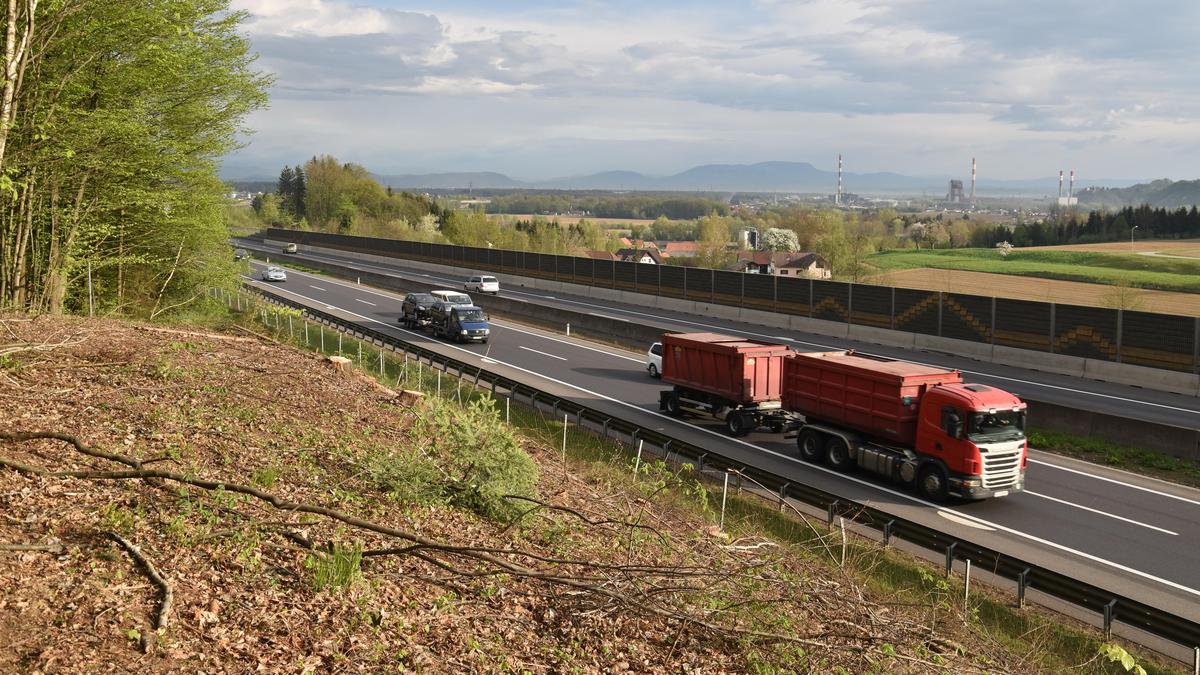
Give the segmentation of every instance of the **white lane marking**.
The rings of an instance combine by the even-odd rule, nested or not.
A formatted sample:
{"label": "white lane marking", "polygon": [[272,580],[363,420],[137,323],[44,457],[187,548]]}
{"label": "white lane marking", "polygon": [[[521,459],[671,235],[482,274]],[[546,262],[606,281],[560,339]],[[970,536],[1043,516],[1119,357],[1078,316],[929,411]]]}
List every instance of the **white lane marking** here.
{"label": "white lane marking", "polygon": [[1054,468],[1059,470],[1084,476],[1106,482],[1124,486],[1133,489],[1184,502],[1193,505],[1200,506],[1200,501],[1180,496],[1166,492],[1098,475],[1075,469],[1068,468],[1060,465],[1030,458],[1026,458],[1028,463],[1037,464]]}
{"label": "white lane marking", "polygon": [[960,525],[986,531],[995,531],[995,529],[982,524],[976,523],[949,512],[938,510],[937,515],[943,518]]}
{"label": "white lane marking", "polygon": [[1025,490],[1026,494],[1044,499],[1100,515],[1161,532],[1174,536],[1178,536],[1178,533],[1138,521],[1113,514],[1097,509],[1073,503],[1068,501],[1029,490]]}
{"label": "white lane marking", "polygon": [[372,306],[376,306],[376,303],[371,302],[357,298],[355,298],[356,301],[365,304]]}
{"label": "white lane marking", "polygon": [[629,322],[630,320],[626,318],[620,317],[611,316],[599,313],[589,312],[589,316],[594,316],[606,319],[620,321],[625,322]]}
{"label": "white lane marking", "polygon": [[518,345],[519,348],[523,350],[539,354],[545,356],[563,361],[568,360],[564,357],[558,356],[527,347]]}
{"label": "white lane marking", "polygon": [[[1069,554],[1199,597],[1200,591],[1178,583],[1064,545],[959,511],[944,508],[934,503],[849,475],[818,465],[805,463],[794,457],[781,453],[695,425],[686,425],[691,429],[714,436],[726,442],[736,443],[755,450],[793,463],[806,469],[819,471],[935,510],[939,510],[1048,547]],[[674,424],[683,424],[669,416],[572,384],[498,360],[496,363],[599,398],[668,420]],[[387,326],[397,331],[425,338],[424,334],[393,326],[348,310],[340,310],[346,313]],[[459,351],[476,358],[483,358],[478,354],[454,345],[438,343],[440,346]],[[315,300],[294,292],[280,289],[284,292],[315,302]]]}
{"label": "white lane marking", "polygon": [[[714,330],[737,333],[759,338],[787,340],[785,341],[817,347],[824,350],[841,350],[839,347],[792,338],[775,337],[755,332],[683,319],[642,313],[598,304],[572,300],[558,299],[553,296],[511,290],[510,294],[550,299],[566,303],[617,312],[633,314],[638,317],[648,316],[661,321],[692,325]],[[1191,409],[1159,403],[1067,387],[978,371],[967,370],[959,368],[960,372],[1011,382],[1111,400],[1200,415],[1200,410]],[[354,261],[356,265],[366,268],[384,269],[376,266]],[[922,365],[942,368],[946,366],[915,361],[910,361]],[[332,263],[345,263],[346,260],[328,259]],[[312,258],[320,260],[319,256],[309,254]],[[431,275],[421,274],[427,277]]]}
{"label": "white lane marking", "polygon": [[495,364],[499,363],[498,361],[485,357],[481,357],[481,362],[487,364]]}
{"label": "white lane marking", "polygon": [[323,292],[327,291],[327,289],[310,284],[309,283],[309,287]]}
{"label": "white lane marking", "polygon": [[545,335],[535,332],[518,328],[505,322],[495,321],[490,322],[511,331],[526,334],[543,339],[564,344],[573,347],[587,350],[630,361],[644,365],[644,360],[619,354],[596,348],[583,344]]}

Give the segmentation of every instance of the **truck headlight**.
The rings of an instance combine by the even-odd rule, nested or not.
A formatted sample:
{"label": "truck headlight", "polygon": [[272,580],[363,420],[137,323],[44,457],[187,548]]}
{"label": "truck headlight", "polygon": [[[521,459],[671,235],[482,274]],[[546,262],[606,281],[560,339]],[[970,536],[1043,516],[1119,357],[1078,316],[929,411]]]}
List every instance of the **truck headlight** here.
{"label": "truck headlight", "polygon": [[486,335],[489,334],[490,334],[490,329],[486,328],[482,330],[482,333]]}
{"label": "truck headlight", "polygon": [[969,478],[962,481],[963,486],[968,488],[981,487],[981,479],[977,478]]}
{"label": "truck headlight", "polygon": [[468,333],[469,332],[465,329],[462,329],[460,332],[461,335],[467,335]]}

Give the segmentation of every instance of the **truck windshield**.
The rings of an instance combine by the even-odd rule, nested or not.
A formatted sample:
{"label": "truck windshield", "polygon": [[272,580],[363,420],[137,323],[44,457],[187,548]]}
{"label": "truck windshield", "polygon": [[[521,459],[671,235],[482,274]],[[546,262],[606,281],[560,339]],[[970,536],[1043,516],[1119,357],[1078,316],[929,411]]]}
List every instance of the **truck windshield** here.
{"label": "truck windshield", "polygon": [[971,414],[967,437],[973,441],[1001,441],[1024,439],[1025,411],[1018,411],[1006,410],[993,412],[975,412]]}
{"label": "truck windshield", "polygon": [[465,323],[481,323],[485,321],[485,318],[482,310],[476,309],[470,310],[458,310],[457,315],[460,322]]}

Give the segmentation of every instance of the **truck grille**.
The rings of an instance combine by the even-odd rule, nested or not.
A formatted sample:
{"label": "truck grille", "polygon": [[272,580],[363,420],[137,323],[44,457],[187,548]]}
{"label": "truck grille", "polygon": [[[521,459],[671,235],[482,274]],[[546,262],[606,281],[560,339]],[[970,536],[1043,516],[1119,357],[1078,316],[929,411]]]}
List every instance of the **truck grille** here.
{"label": "truck grille", "polygon": [[1014,445],[1003,445],[980,448],[983,466],[981,478],[983,487],[990,489],[1002,489],[1014,486],[1019,476],[1022,450],[1022,444],[1018,443]]}

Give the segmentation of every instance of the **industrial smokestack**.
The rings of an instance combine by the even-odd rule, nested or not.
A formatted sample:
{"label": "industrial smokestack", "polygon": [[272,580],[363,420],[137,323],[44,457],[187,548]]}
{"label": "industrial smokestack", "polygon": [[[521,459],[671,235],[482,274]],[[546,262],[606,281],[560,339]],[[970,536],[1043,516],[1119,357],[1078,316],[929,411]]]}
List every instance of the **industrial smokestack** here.
{"label": "industrial smokestack", "polygon": [[976,197],[975,193],[976,187],[976,160],[973,156],[972,160],[971,181],[971,187],[970,200],[972,208],[974,208],[976,203]]}
{"label": "industrial smokestack", "polygon": [[843,188],[842,163],[842,156],[839,152],[838,159],[837,193],[835,199],[835,204],[840,205],[842,204]]}
{"label": "industrial smokestack", "polygon": [[1058,193],[1058,197],[1061,199],[1063,195],[1064,175],[1064,171],[1060,170],[1059,174]]}
{"label": "industrial smokestack", "polygon": [[1069,180],[1068,203],[1073,196],[1073,188],[1075,180],[1075,173],[1073,169],[1070,172]]}

